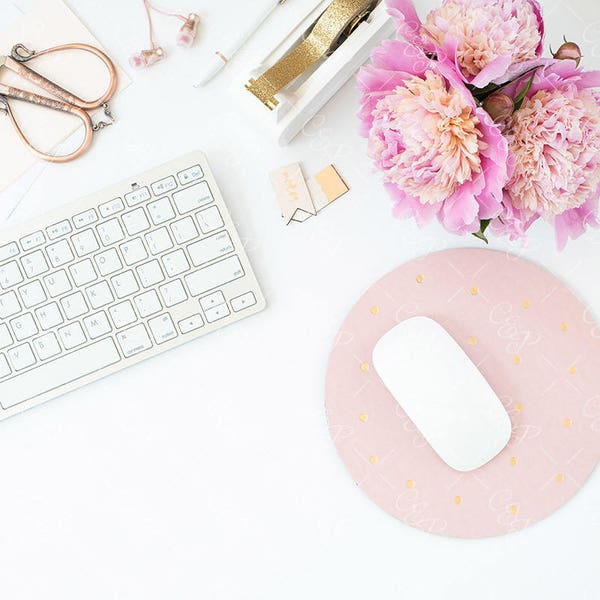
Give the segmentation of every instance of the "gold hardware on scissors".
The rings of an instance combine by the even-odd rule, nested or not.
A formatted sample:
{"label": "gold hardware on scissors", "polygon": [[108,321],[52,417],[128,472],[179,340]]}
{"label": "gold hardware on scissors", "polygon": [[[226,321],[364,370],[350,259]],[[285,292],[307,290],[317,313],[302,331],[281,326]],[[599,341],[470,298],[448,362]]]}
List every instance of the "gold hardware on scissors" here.
{"label": "gold hardware on scissors", "polygon": [[[51,97],[45,96],[0,83],[0,111],[8,115],[20,139],[37,157],[50,162],[63,163],[76,159],[88,149],[92,141],[93,133],[111,124],[103,121],[94,124],[88,112],[102,107],[106,117],[114,121],[108,103],[116,91],[118,78],[115,64],[100,50],[90,45],[73,43],[59,46],[36,52],[29,50],[22,44],[18,44],[13,47],[10,56],[0,56],[0,68],[5,67],[25,80],[34,84],[46,91]],[[84,140],[78,149],[67,155],[56,156],[42,152],[32,145],[23,132],[10,106],[9,99],[22,101],[74,115],[83,122],[85,130]],[[87,101],[66,90],[30,68],[25,63],[34,58],[47,54],[70,50],[79,50],[91,53],[100,59],[108,69],[110,79],[108,88],[97,100]]]}
{"label": "gold hardware on scissors", "polygon": [[279,92],[321,59],[335,51],[340,45],[363,21],[367,19],[380,0],[333,0],[312,27],[307,37],[296,48],[286,55],[257,79],[250,79],[245,87],[260,100],[272,111],[279,103],[275,96]]}

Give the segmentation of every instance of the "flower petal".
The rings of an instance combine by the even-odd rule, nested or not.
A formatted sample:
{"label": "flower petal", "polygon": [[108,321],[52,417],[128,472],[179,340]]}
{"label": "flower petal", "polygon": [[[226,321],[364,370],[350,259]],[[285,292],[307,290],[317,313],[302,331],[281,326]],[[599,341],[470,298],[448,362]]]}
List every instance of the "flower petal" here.
{"label": "flower petal", "polygon": [[595,228],[600,227],[600,220],[598,214],[598,208],[600,193],[600,184],[594,196],[591,197],[583,206],[566,211],[561,214],[554,217],[553,222],[555,230],[556,242],[558,250],[562,250],[570,238],[575,239],[585,233],[587,226]]}
{"label": "flower petal", "polygon": [[433,50],[433,44],[421,36],[422,27],[422,23],[417,14],[414,4],[411,0],[387,0],[388,14],[395,20],[398,34],[414,45],[422,48],[427,51]]}
{"label": "flower petal", "polygon": [[425,205],[420,203],[418,199],[407,194],[395,184],[387,183],[384,186],[393,199],[393,213],[396,218],[414,218],[419,227],[423,227],[430,223],[441,208],[441,204],[433,205]]}
{"label": "flower petal", "polygon": [[381,69],[413,73],[422,73],[430,66],[432,62],[420,48],[405,41],[404,40],[385,40],[371,52],[371,59],[373,66]]}
{"label": "flower petal", "polygon": [[516,209],[513,205],[507,193],[504,193],[504,201],[502,205],[502,212],[499,217],[493,220],[490,225],[490,230],[497,235],[507,235],[511,241],[522,240],[526,239],[526,232],[535,221],[539,219],[539,215],[533,214],[527,211]]}
{"label": "flower petal", "polygon": [[511,64],[513,58],[509,55],[503,55],[496,58],[485,66],[477,75],[469,80],[467,79],[472,86],[479,88],[483,88],[497,78],[500,78],[507,70]]}
{"label": "flower petal", "polygon": [[538,24],[538,28],[540,35],[540,40],[536,50],[537,55],[539,56],[542,54],[544,45],[545,25],[543,17],[542,9],[540,3],[536,0],[529,0],[535,15],[537,19]]}
{"label": "flower petal", "polygon": [[479,230],[479,204],[471,192],[468,185],[463,185],[446,200],[444,201],[442,210],[437,217],[447,230],[453,233],[460,234],[473,233]]}

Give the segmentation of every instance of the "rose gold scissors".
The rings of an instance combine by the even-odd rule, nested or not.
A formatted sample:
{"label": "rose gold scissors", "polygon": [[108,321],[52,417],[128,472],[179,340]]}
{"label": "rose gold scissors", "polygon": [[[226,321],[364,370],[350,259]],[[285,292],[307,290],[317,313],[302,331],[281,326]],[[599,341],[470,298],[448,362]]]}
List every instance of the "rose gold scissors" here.
{"label": "rose gold scissors", "polygon": [[[93,133],[112,123],[101,122],[94,124],[88,112],[102,107],[106,116],[113,121],[108,102],[116,92],[118,76],[114,63],[101,50],[85,44],[71,43],[36,52],[29,50],[22,44],[15,45],[9,56],[0,56],[0,69],[4,67],[12,71],[24,79],[33,83],[47,92],[51,97],[41,95],[0,83],[0,111],[8,115],[20,139],[38,157],[49,162],[62,163],[74,160],[86,152],[92,141]],[[95,100],[85,101],[34,71],[25,64],[33,58],[52,53],[71,50],[81,50],[97,56],[107,67],[110,78],[109,87],[102,96]],[[74,115],[83,122],[85,129],[84,140],[79,148],[67,155],[56,156],[45,153],[34,147],[27,138],[16,120],[9,103],[9,99],[27,102]]]}

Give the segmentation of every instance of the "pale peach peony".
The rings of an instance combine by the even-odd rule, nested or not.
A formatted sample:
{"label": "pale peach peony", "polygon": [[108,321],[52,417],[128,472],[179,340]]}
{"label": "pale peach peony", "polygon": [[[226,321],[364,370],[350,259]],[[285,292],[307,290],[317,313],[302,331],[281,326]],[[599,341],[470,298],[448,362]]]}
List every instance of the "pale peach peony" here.
{"label": "pale peach peony", "polygon": [[386,180],[398,186],[424,204],[434,204],[444,201],[460,186],[481,171],[480,153],[487,145],[482,139],[482,132],[477,128],[479,121],[472,108],[456,88],[447,89],[446,82],[440,75],[427,70],[423,78],[415,75],[404,80],[404,87],[399,87],[379,101],[374,112],[375,123],[369,138],[369,155],[379,164],[388,151],[386,135],[382,135],[382,130],[402,132],[402,151],[391,158],[392,163],[386,171]]}
{"label": "pale peach peony", "polygon": [[536,0],[444,0],[441,6],[428,14],[423,24],[419,18],[412,0],[388,0],[388,10],[396,22],[399,33],[410,43],[442,61],[446,61],[454,67],[465,82],[477,88],[483,88],[491,82],[503,83],[537,64],[543,48],[544,27],[540,5]]}
{"label": "pale peach peony", "polygon": [[508,122],[505,132],[514,161],[514,170],[506,188],[513,206],[518,209],[537,213],[547,218],[562,214],[567,210],[580,207],[592,196],[596,194],[600,181],[600,107],[597,93],[589,89],[579,89],[573,84],[561,88],[541,89],[526,99]]}
{"label": "pale peach peony", "polygon": [[474,77],[494,61],[503,56],[510,57],[510,64],[515,64],[536,58],[541,36],[537,15],[531,2],[527,0],[502,0],[491,2],[487,0],[444,0],[442,6],[430,12],[427,16],[423,28],[426,35],[430,36],[436,46],[443,47],[448,38],[456,39],[456,60],[464,75]]}
{"label": "pale peach peony", "polygon": [[436,217],[448,231],[462,235],[479,231],[480,221],[497,217],[502,211],[502,189],[507,180],[508,144],[488,113],[477,103],[461,79],[449,65],[431,59],[406,41],[386,40],[372,52],[372,64],[359,70],[358,81],[362,93],[360,114],[363,134],[369,139],[369,153],[376,166],[383,174],[385,185],[393,200],[393,212],[398,218],[413,217],[419,225],[424,225]]}

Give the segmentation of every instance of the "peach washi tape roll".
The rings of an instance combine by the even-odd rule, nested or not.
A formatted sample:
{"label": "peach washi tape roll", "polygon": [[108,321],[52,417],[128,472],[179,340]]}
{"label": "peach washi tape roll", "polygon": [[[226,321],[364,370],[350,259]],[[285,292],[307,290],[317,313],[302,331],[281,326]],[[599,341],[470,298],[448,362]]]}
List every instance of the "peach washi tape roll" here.
{"label": "peach washi tape roll", "polygon": [[[482,249],[455,249],[432,254],[403,265],[373,285],[356,304],[342,324],[330,355],[326,383],[326,407],[331,435],[341,457],[358,486],[384,510],[412,526],[436,534],[465,538],[480,538],[518,531],[548,516],[571,498],[593,471],[600,457],[600,329],[585,307],[566,286],[546,270],[513,255]],[[378,377],[372,365],[372,351],[379,338],[400,321],[420,314],[436,320],[450,333],[484,375],[504,405],[511,419],[512,435],[505,449],[486,465],[467,474],[453,470],[438,457]]]}

